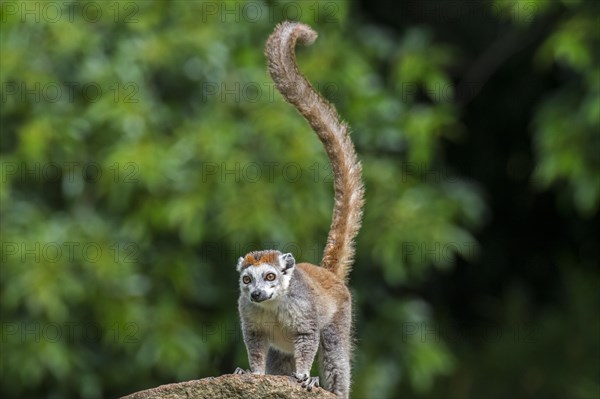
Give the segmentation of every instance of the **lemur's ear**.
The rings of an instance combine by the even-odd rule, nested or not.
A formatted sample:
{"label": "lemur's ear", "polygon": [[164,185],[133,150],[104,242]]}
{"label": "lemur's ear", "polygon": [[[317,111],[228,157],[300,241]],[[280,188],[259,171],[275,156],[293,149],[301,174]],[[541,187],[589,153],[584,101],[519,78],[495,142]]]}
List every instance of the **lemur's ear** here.
{"label": "lemur's ear", "polygon": [[282,267],[281,271],[285,274],[288,270],[294,267],[296,263],[295,259],[291,253],[286,253],[281,255],[280,254],[280,258]]}
{"label": "lemur's ear", "polygon": [[238,261],[236,269],[239,272],[241,272],[242,266],[244,259],[245,258],[241,257],[238,260]]}

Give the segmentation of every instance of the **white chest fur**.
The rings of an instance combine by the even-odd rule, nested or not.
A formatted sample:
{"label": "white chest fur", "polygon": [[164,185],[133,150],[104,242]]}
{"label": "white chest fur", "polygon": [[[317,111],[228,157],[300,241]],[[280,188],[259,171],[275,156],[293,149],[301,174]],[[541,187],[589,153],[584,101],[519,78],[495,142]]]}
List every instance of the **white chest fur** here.
{"label": "white chest fur", "polygon": [[292,315],[288,312],[279,308],[274,302],[272,306],[262,306],[257,315],[256,321],[260,329],[266,333],[270,345],[282,352],[290,353],[294,353],[294,341],[296,328],[294,328],[295,322]]}

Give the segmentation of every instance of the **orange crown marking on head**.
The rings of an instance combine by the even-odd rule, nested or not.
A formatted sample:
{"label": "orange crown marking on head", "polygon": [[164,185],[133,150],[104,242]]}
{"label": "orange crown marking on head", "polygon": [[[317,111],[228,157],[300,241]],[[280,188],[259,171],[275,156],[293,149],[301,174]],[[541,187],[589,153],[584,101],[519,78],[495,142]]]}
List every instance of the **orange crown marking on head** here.
{"label": "orange crown marking on head", "polygon": [[244,263],[250,266],[256,266],[267,263],[270,264],[275,264],[277,261],[277,254],[273,252],[269,252],[265,253],[251,253],[245,256]]}

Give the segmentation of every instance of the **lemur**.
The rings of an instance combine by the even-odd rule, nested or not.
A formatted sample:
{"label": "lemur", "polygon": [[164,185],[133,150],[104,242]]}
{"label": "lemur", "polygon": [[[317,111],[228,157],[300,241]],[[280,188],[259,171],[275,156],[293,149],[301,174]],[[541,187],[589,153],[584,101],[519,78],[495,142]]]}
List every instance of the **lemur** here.
{"label": "lemur", "polygon": [[334,107],[316,91],[298,69],[295,57],[295,44],[311,45],[318,34],[307,25],[293,22],[283,22],[277,26],[268,39],[265,49],[269,72],[279,92],[304,116],[323,144],[333,169],[335,197],[332,222],[320,267],[309,263],[296,263],[293,255],[275,250],[254,251],[238,259],[237,270],[240,274],[240,286],[239,309],[243,335],[249,358],[250,372],[237,368],[235,373],[291,375],[308,390],[319,386],[319,377],[310,377],[309,373],[317,351],[319,352],[321,381],[324,388],[346,399],[349,395],[350,385],[351,334],[352,322],[351,295],[346,285],[354,254],[354,239],[361,225],[364,189],[361,178],[361,166],[349,136],[348,125],[341,121]]}

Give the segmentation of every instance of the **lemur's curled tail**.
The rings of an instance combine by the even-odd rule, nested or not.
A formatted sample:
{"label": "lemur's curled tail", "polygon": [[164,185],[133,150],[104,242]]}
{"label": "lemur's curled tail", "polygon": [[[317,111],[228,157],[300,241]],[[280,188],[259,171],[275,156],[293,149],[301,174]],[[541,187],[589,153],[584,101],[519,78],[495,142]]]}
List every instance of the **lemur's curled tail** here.
{"label": "lemur's curled tail", "polygon": [[277,26],[267,41],[265,51],[269,72],[279,91],[288,102],[295,106],[300,113],[305,117],[322,142],[330,160],[334,174],[335,202],[331,226],[321,265],[346,281],[354,258],[354,239],[357,234],[361,224],[364,190],[361,178],[361,165],[356,155],[353,144],[349,136],[348,125],[341,121],[334,107],[316,91],[298,69],[295,54],[295,47],[297,42],[304,45],[311,45],[317,37],[317,33],[308,26],[300,23],[284,22]]}

